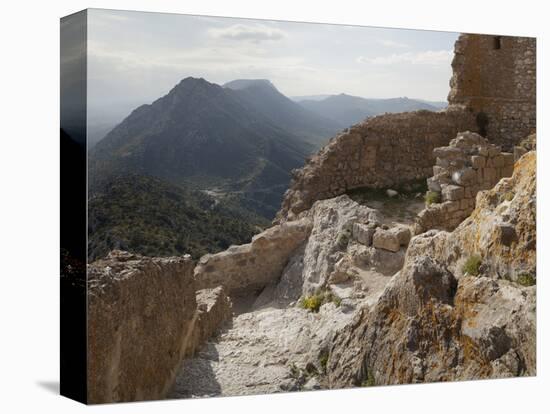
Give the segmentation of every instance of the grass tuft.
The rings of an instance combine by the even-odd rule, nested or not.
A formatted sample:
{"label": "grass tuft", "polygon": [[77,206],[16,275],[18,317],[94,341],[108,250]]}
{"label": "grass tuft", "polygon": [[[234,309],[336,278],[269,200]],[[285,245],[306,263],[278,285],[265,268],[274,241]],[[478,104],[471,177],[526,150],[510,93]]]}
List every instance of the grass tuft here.
{"label": "grass tuft", "polygon": [[482,261],[481,257],[477,255],[473,255],[468,258],[464,264],[462,269],[463,273],[470,275],[475,276],[479,275],[480,268]]}
{"label": "grass tuft", "polygon": [[536,284],[536,279],[532,274],[524,273],[525,274],[520,274],[517,279],[517,283],[523,286],[527,287],[532,286]]}
{"label": "grass tuft", "polygon": [[441,200],[441,194],[437,192],[433,191],[427,191],[425,195],[425,201],[428,206],[435,203],[439,203]]}

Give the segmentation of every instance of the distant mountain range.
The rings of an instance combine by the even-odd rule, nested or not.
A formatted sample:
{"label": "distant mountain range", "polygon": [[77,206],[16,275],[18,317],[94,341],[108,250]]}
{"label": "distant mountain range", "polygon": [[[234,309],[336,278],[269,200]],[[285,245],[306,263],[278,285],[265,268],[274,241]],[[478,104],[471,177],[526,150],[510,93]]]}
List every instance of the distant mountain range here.
{"label": "distant mountain range", "polygon": [[267,225],[278,209],[289,183],[291,170],[303,166],[305,158],[320,147],[341,129],[377,113],[418,109],[439,109],[427,103],[403,98],[388,100],[371,100],[345,95],[330,96],[319,101],[307,100],[296,102],[281,94],[270,81],[264,79],[232,81],[221,86],[202,79],[189,77],[182,80],[167,94],[150,104],[137,107],[89,151],[89,160],[90,258],[97,258],[116,246],[141,253],[158,255],[188,252],[197,255],[226,248],[230,243],[245,243],[257,229]]}
{"label": "distant mountain range", "polygon": [[425,109],[423,110],[437,111],[447,106],[447,102],[434,102],[412,99],[405,97],[385,99],[370,99],[344,94],[337,95],[324,95],[295,98],[302,107],[321,116],[329,119],[337,123],[342,128],[352,125],[361,121],[368,117],[388,113],[404,112]]}
{"label": "distant mountain range", "polygon": [[153,176],[178,185],[202,189],[213,189],[219,192],[237,194],[260,215],[271,218],[278,208],[282,195],[288,186],[291,170],[301,166],[305,158],[338,130],[336,124],[304,109],[278,92],[268,81],[238,81],[222,87],[202,79],[185,78],[165,96],[148,105],[139,106],[90,151],[90,185],[93,190],[98,179],[129,173]]}

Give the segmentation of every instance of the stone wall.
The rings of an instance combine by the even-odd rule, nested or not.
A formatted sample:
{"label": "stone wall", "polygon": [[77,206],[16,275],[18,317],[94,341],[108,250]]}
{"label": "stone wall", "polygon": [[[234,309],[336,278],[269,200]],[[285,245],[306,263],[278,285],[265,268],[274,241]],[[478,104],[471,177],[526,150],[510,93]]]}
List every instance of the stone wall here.
{"label": "stone wall", "polygon": [[492,142],[502,146],[508,151],[523,138],[534,131],[536,127],[536,38],[462,34],[455,44],[455,55],[452,63],[453,75],[450,83],[451,89],[448,98],[449,104],[464,104],[477,114],[480,125],[480,132]]}
{"label": "stone wall", "polygon": [[431,173],[435,159],[432,153],[434,148],[448,144],[449,140],[460,131],[469,130],[476,130],[475,117],[472,113],[460,106],[451,106],[447,110],[438,112],[420,111],[377,116],[353,126],[334,138],[317,154],[310,159],[302,169],[293,171],[293,178],[290,188],[285,194],[281,209],[276,216],[276,223],[295,219],[299,213],[308,209],[318,200],[331,198],[342,194],[351,189],[364,187],[377,188],[398,187],[413,181],[427,178]]}
{"label": "stone wall", "polygon": [[221,286],[196,292],[193,276],[194,263],[189,256],[164,258],[147,257],[120,251],[113,251],[104,259],[94,262],[88,266],[88,403],[107,403],[165,398],[172,387],[183,360],[188,357],[231,316],[231,302]]}
{"label": "stone wall", "polygon": [[450,142],[449,146],[435,148],[433,152],[436,157],[436,164],[433,168],[433,177],[428,178],[429,195],[433,202],[417,216],[415,233],[423,232],[429,229],[453,230],[474,210],[477,192],[490,189],[502,178],[511,176],[514,168],[514,154],[502,152],[500,146],[489,143],[486,139],[475,133],[465,132],[460,134]]}
{"label": "stone wall", "polygon": [[114,250],[106,259],[94,262],[88,268],[88,403],[103,403],[164,398],[172,385],[182,360],[192,349],[191,339],[197,315],[197,308],[193,278],[194,263],[189,257],[151,258]]}

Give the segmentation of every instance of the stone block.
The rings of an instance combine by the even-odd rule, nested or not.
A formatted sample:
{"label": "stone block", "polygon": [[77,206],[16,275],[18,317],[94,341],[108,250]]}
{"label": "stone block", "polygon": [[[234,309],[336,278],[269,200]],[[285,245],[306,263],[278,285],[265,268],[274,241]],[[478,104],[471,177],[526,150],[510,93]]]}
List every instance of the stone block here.
{"label": "stone block", "polygon": [[390,232],[395,233],[398,239],[401,246],[406,246],[408,245],[411,238],[411,232],[408,226],[400,225],[398,225],[390,229]]}
{"label": "stone block", "polygon": [[485,167],[486,162],[486,158],[482,156],[478,155],[475,155],[471,157],[471,162],[474,169],[477,169]]}
{"label": "stone block", "polygon": [[485,182],[489,182],[491,183],[495,181],[496,179],[496,172],[495,168],[484,168],[483,171],[483,177]]}
{"label": "stone block", "polygon": [[501,155],[503,158],[504,166],[513,165],[514,163],[514,154],[510,153],[501,153]]}
{"label": "stone block", "polygon": [[366,246],[370,246],[372,243],[372,239],[375,232],[375,227],[360,223],[354,223],[352,231],[352,235],[355,240],[360,243]]}
{"label": "stone block", "polygon": [[377,228],[373,236],[373,247],[377,248],[395,252],[399,251],[400,247],[400,242],[398,237],[396,233],[389,230],[385,230],[381,228]]}
{"label": "stone block", "polygon": [[453,212],[459,209],[460,207],[460,201],[447,201],[443,203],[442,202],[443,208],[444,208],[446,212]]}
{"label": "stone block", "polygon": [[469,184],[476,180],[477,176],[476,171],[470,168],[466,168],[458,171],[455,171],[452,175],[452,181],[459,185],[464,186]]}
{"label": "stone block", "polygon": [[496,146],[492,145],[488,147],[488,153],[489,157],[494,157],[501,153],[501,148],[500,146]]}
{"label": "stone block", "polygon": [[493,160],[493,166],[497,168],[504,166],[504,158],[501,153],[500,155],[495,156]]}
{"label": "stone block", "polygon": [[440,192],[441,190],[441,186],[438,180],[434,177],[431,177],[427,179],[427,185],[429,190],[435,192]]}
{"label": "stone block", "polygon": [[442,194],[443,200],[448,201],[461,200],[464,196],[464,188],[460,186],[454,185],[444,185],[446,186],[442,186]]}

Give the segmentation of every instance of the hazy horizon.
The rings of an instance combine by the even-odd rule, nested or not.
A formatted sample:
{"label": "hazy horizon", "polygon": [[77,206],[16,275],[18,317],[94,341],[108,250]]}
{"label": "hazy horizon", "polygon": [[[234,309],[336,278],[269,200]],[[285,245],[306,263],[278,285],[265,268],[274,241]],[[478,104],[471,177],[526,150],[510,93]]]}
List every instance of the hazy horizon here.
{"label": "hazy horizon", "polygon": [[330,95],[343,93],[366,98],[393,98],[406,96],[413,99],[432,101],[446,101],[449,85],[454,43],[459,33],[261,20],[96,9],[88,9],[88,117],[93,124],[120,120],[138,105],[150,103],[164,95],[185,77],[200,77],[220,85],[236,79],[269,79],[281,93],[289,97],[315,95]]}

